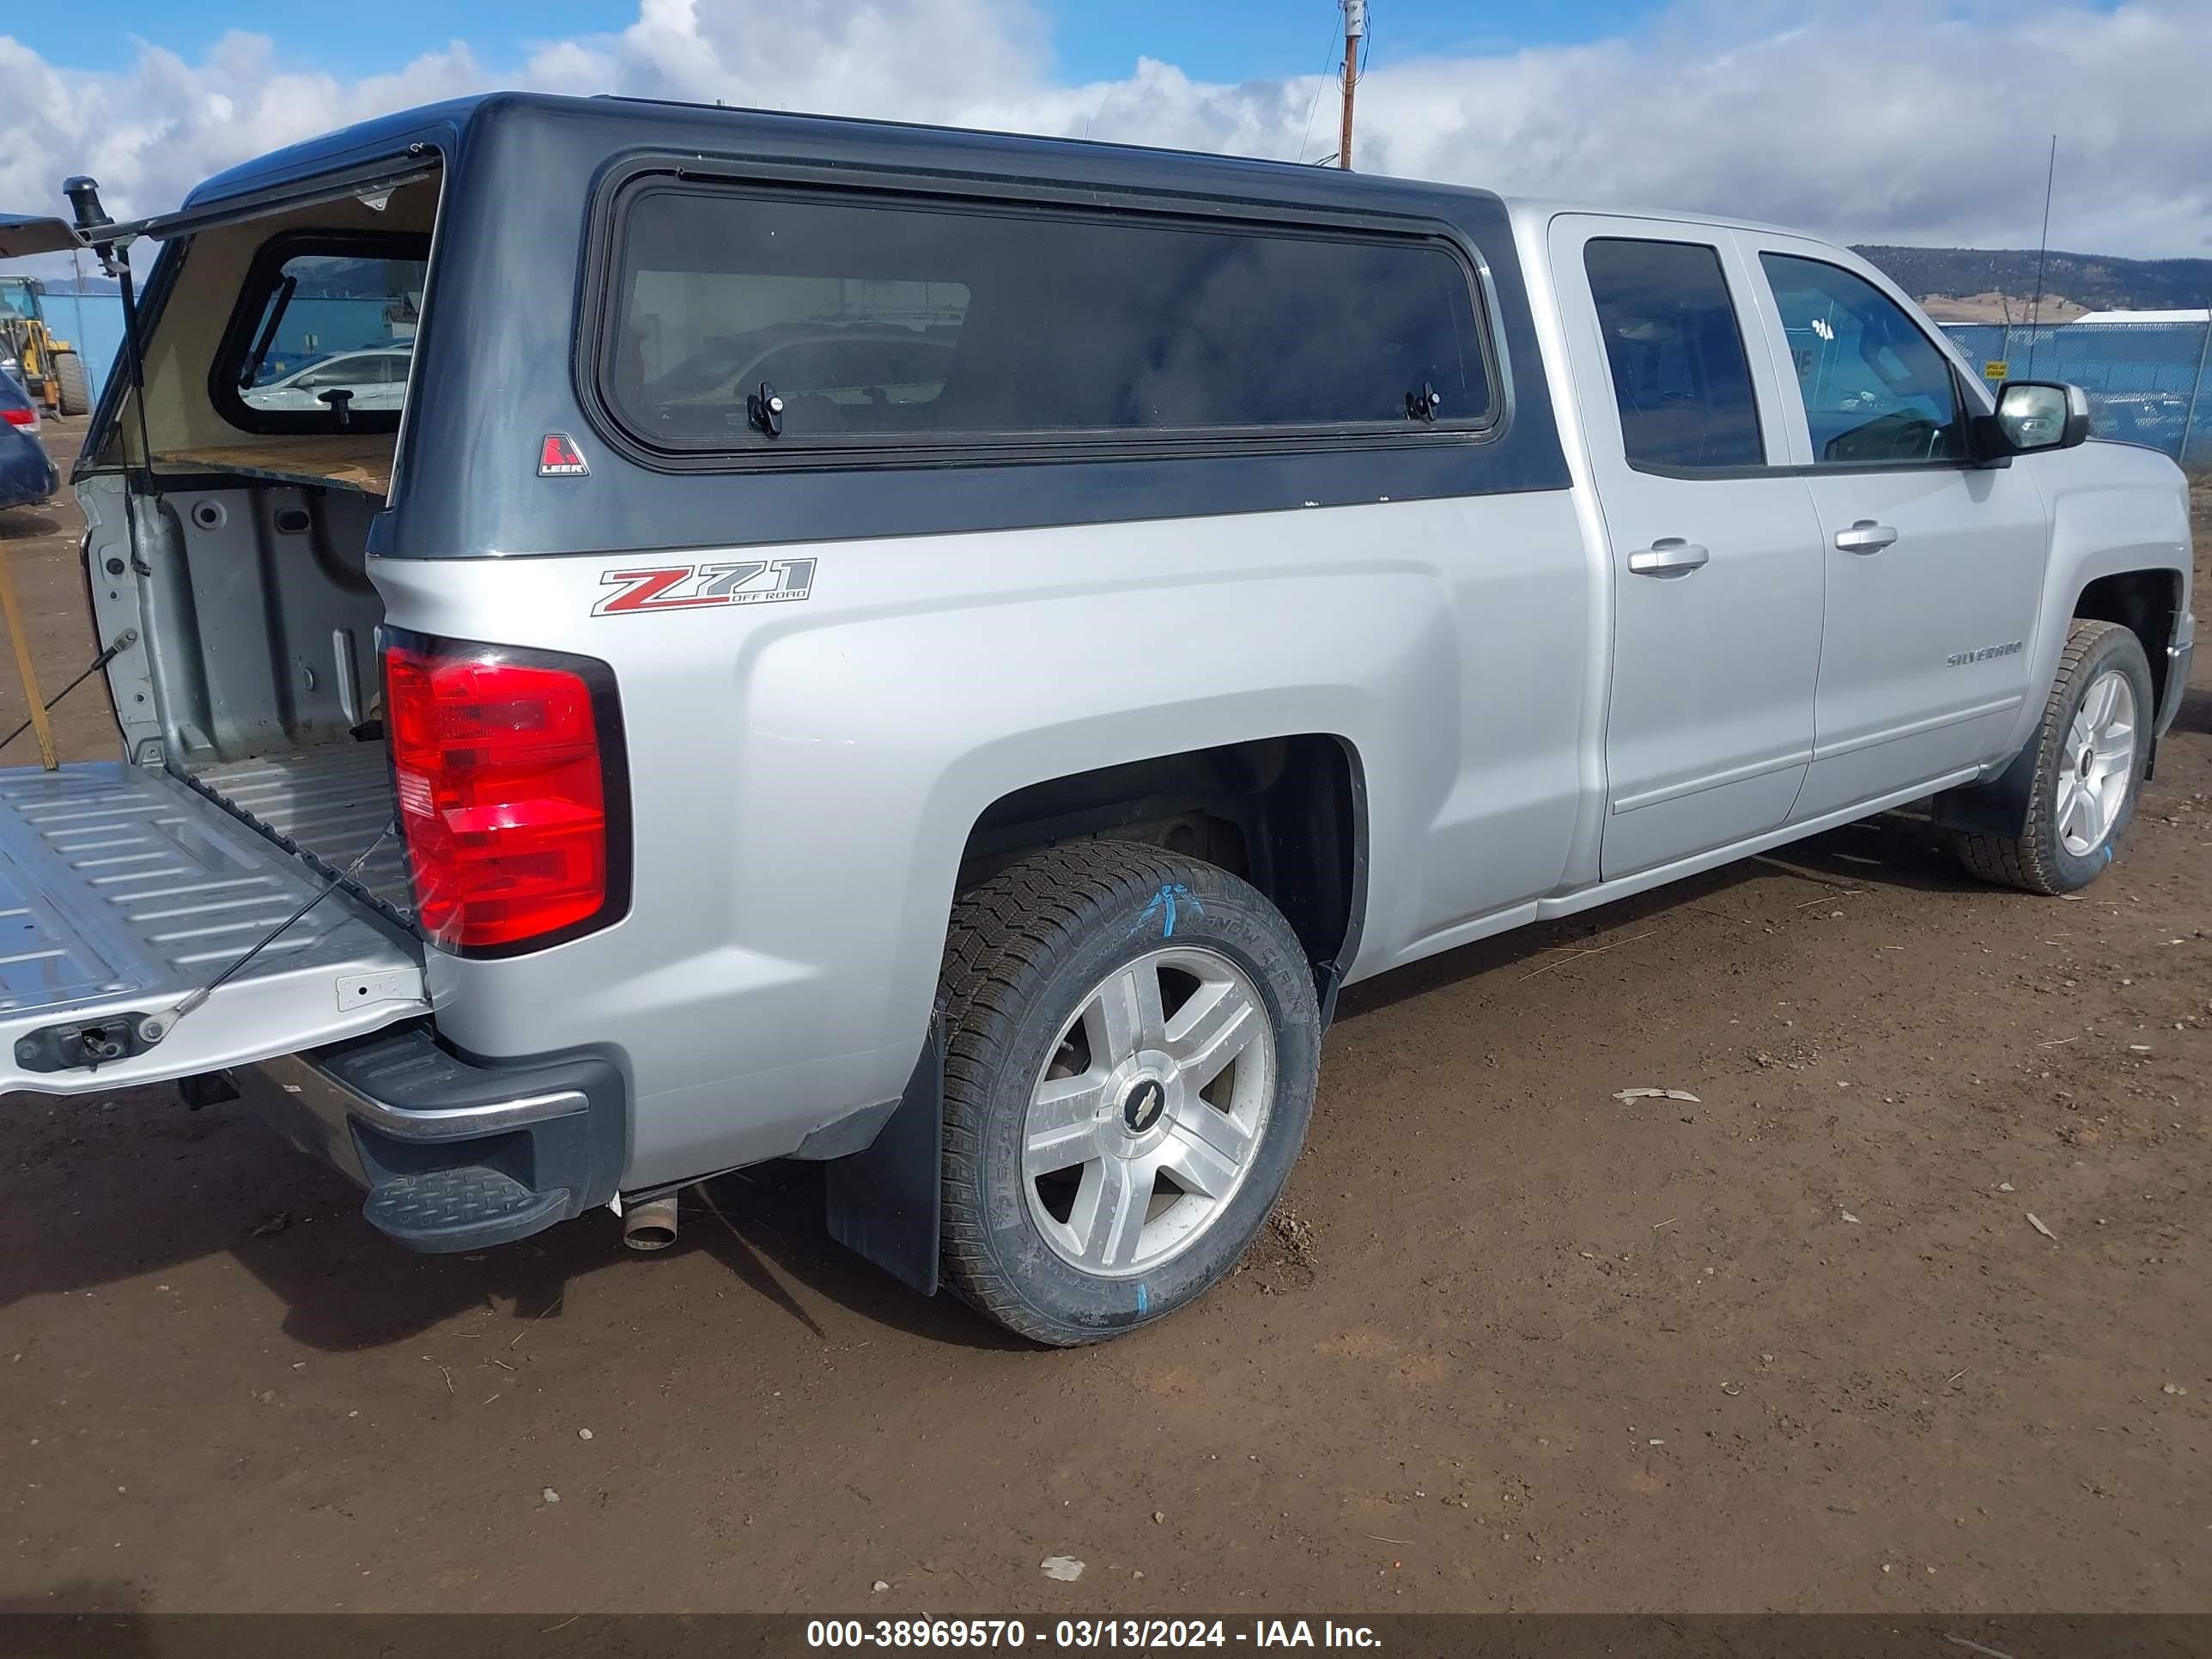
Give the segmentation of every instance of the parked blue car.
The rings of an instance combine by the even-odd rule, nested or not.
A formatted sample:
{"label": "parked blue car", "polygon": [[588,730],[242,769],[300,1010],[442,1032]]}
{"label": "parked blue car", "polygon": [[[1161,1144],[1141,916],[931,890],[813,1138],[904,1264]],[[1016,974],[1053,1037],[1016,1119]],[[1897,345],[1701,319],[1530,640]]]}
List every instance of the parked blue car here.
{"label": "parked blue car", "polygon": [[35,434],[40,428],[40,410],[21,383],[15,358],[0,361],[0,421]]}
{"label": "parked blue car", "polygon": [[29,429],[0,421],[0,508],[42,502],[52,495],[58,484],[58,474],[38,438]]}

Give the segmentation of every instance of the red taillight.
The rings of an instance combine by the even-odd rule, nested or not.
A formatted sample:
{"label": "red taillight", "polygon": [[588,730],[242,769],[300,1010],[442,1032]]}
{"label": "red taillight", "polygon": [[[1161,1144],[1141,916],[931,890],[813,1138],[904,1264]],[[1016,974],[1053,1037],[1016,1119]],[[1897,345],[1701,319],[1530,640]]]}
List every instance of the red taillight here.
{"label": "red taillight", "polygon": [[39,423],[39,416],[35,408],[0,408],[0,418],[4,418],[9,424],[21,428],[35,428]]}
{"label": "red taillight", "polygon": [[419,925],[432,940],[459,951],[499,950],[612,917],[623,881],[614,866],[611,837],[610,754],[619,782],[619,732],[606,732],[586,671],[605,672],[586,659],[441,642],[419,646],[394,642],[385,648],[386,720],[399,818],[406,840]]}

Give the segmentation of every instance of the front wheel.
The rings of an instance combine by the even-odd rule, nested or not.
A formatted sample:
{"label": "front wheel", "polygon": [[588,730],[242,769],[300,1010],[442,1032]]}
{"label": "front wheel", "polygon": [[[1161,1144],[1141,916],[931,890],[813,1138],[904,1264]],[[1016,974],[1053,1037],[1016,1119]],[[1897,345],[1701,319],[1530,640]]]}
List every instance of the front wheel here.
{"label": "front wheel", "polygon": [[953,916],[940,994],[946,1031],[943,1257],[948,1279],[970,1304],[1019,1334],[1056,1346],[1115,1337],[1194,1300],[1232,1268],[1273,1206],[1304,1138],[1317,1073],[1320,1028],[1311,967],[1293,931],[1262,895],[1225,870],[1138,845],[1100,841],[1063,845],[1024,860],[960,900]]}
{"label": "front wheel", "polygon": [[2049,896],[2083,888],[2111,863],[2133,815],[2144,773],[2154,707],[2148,660],[2136,635],[2119,623],[2079,619],[2073,622],[2034,743],[2035,764],[2026,825],[2017,836],[1961,834],[1952,838],[1955,855],[1970,872],[1985,880]]}
{"label": "front wheel", "polygon": [[82,358],[75,350],[54,352],[52,362],[58,400],[58,412],[64,416],[80,416],[88,412],[91,402],[87,373]]}

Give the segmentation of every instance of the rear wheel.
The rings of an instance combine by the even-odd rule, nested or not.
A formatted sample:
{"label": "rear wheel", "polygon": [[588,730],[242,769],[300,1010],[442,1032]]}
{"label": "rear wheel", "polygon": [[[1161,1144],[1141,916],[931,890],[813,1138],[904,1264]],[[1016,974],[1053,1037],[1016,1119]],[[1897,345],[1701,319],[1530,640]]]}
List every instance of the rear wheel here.
{"label": "rear wheel", "polygon": [[87,414],[90,407],[88,379],[81,356],[73,350],[55,352],[51,360],[58,403],[58,412],[65,416]]}
{"label": "rear wheel", "polygon": [[2077,619],[2073,623],[2035,741],[2036,759],[2026,826],[2014,836],[1960,835],[1953,838],[1954,851],[1967,871],[1986,880],[2041,894],[2065,893],[2084,887],[2111,863],[2133,815],[2145,767],[2154,705],[2148,660],[2136,635],[2118,623]]}
{"label": "rear wheel", "polygon": [[1233,1267],[1276,1200],[1304,1137],[1317,1070],[1320,1030],[1311,968],[1293,932],[1263,896],[1225,870],[1138,845],[1101,842],[1051,848],[1002,872],[955,908],[940,994],[946,1024],[944,1258],[947,1278],[968,1301],[1009,1328],[1039,1342],[1069,1346],[1114,1337],[1193,1301]]}

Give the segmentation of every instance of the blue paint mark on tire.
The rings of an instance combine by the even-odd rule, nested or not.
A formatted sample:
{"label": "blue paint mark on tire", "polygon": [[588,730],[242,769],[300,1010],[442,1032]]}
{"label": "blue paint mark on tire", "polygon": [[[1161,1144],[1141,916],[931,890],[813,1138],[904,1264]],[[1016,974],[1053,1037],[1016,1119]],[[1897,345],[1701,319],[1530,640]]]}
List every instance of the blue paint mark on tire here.
{"label": "blue paint mark on tire", "polygon": [[1136,1286],[1137,1312],[1141,1316],[1148,1311],[1149,1301],[1147,1285],[1140,1281]]}
{"label": "blue paint mark on tire", "polygon": [[1180,907],[1194,919],[1204,916],[1204,905],[1192,890],[1182,884],[1164,884],[1160,887],[1128,932],[1133,937],[1157,916],[1160,919],[1163,939],[1173,938],[1176,927]]}

